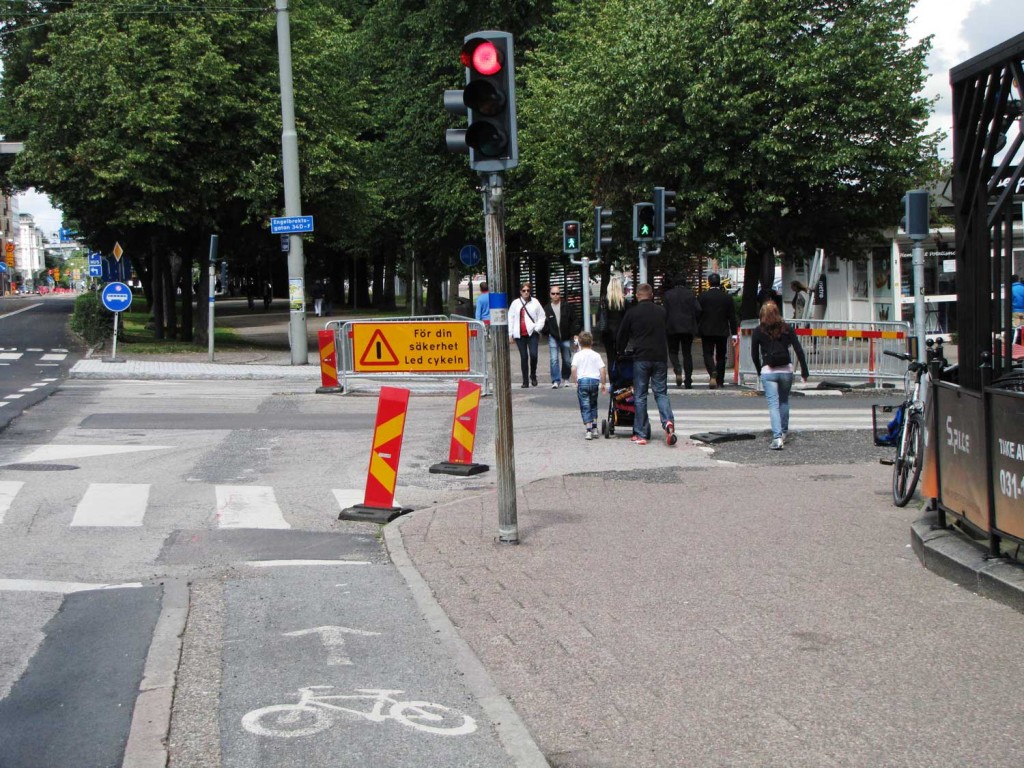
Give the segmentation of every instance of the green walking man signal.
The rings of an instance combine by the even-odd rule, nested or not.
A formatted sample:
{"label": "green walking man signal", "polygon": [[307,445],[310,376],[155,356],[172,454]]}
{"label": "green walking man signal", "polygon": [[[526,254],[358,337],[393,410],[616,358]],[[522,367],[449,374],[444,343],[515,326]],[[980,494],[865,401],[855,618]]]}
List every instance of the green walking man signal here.
{"label": "green walking man signal", "polygon": [[655,212],[653,203],[647,202],[635,203],[633,207],[633,240],[637,242],[648,242],[654,240],[654,236]]}
{"label": "green walking man signal", "polygon": [[581,252],[580,243],[580,221],[563,221],[563,252],[566,254],[577,254]]}

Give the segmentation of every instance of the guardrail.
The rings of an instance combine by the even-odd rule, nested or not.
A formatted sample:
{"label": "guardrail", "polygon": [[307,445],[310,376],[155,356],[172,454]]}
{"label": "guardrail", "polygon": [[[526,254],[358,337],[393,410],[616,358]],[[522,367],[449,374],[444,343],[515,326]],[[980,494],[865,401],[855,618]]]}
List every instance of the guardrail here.
{"label": "guardrail", "polygon": [[[862,378],[869,381],[894,380],[902,381],[906,368],[901,361],[883,354],[886,350],[906,352],[911,329],[909,322],[866,322],[811,320],[795,320],[790,323],[795,330],[806,356],[810,375],[817,377],[833,377],[841,379]],[[753,330],[760,324],[757,320],[746,320],[740,324],[736,376],[738,383],[745,383],[746,377],[759,378],[751,357],[751,339]]]}
{"label": "guardrail", "polygon": [[[400,381],[409,383],[422,382],[428,384],[444,383],[445,387],[456,385],[458,380],[465,379],[480,382],[484,396],[493,394],[487,348],[487,328],[483,322],[460,315],[433,315],[408,317],[372,317],[329,321],[325,325],[325,329],[334,331],[338,382],[343,392],[350,392],[356,384],[363,382],[382,385]],[[357,325],[384,326],[391,324],[410,324],[418,326],[428,335],[442,323],[458,323],[466,325],[466,342],[468,346],[468,370],[447,371],[397,370],[383,370],[377,371],[357,370],[360,352],[354,348]],[[402,360],[396,360],[395,368],[402,368]]]}

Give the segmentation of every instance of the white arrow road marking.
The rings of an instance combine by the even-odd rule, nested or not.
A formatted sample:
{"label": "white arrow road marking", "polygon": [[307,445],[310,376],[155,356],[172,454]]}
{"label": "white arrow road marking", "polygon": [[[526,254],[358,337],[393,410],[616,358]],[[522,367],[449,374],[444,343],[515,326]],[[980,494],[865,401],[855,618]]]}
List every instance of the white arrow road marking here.
{"label": "white arrow road marking", "polygon": [[54,581],[32,580],[0,579],[0,591],[47,592],[66,594],[85,591],[130,588],[142,588],[142,583],[133,583],[113,584],[61,582]]}
{"label": "white arrow road marking", "polygon": [[327,665],[352,665],[353,663],[343,652],[345,641],[344,634],[350,634],[360,636],[379,636],[381,633],[336,626],[323,626],[314,628],[283,633],[284,637],[298,637],[313,634],[318,634],[328,654]]}
{"label": "white arrow road marking", "polygon": [[74,527],[136,527],[142,525],[147,506],[150,486],[146,484],[106,484],[95,483],[90,484],[78,505],[70,525]]}
{"label": "white arrow road marking", "polygon": [[287,529],[292,528],[285,519],[276,501],[273,488],[268,486],[231,486],[217,485],[216,492],[218,528],[242,528]]}
{"label": "white arrow road marking", "polygon": [[0,524],[2,524],[6,513],[10,508],[15,497],[24,484],[22,481],[2,481],[0,484]]}

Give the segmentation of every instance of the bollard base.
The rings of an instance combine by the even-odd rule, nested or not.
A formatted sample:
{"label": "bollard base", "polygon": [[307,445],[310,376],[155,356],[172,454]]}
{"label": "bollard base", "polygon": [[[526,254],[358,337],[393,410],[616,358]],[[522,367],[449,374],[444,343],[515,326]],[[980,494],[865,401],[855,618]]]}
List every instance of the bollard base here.
{"label": "bollard base", "polygon": [[325,394],[342,393],[343,391],[342,387],[338,386],[321,386],[316,388],[315,392],[318,394]]}
{"label": "bollard base", "polygon": [[346,520],[370,522],[381,524],[388,523],[399,516],[414,511],[410,508],[396,507],[376,507],[359,504],[342,510],[338,517],[339,520]]}
{"label": "bollard base", "polygon": [[489,471],[489,465],[473,463],[463,463],[441,462],[430,467],[428,472],[436,474],[446,474],[460,476],[469,476]]}

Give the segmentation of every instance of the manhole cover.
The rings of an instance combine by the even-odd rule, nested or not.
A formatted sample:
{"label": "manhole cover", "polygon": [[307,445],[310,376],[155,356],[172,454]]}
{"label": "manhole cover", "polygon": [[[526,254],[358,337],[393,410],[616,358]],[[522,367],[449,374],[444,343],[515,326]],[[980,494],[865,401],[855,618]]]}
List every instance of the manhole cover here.
{"label": "manhole cover", "polygon": [[12,464],[4,465],[0,468],[4,469],[26,471],[59,471],[76,470],[80,468],[74,465],[33,463],[22,463],[20,464]]}

